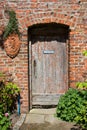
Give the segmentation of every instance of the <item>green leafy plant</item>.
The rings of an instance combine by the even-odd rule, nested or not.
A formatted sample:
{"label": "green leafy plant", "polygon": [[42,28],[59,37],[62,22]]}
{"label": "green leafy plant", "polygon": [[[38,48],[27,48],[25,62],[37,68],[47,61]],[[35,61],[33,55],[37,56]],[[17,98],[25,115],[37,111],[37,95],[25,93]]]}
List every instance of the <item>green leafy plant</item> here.
{"label": "green leafy plant", "polygon": [[12,10],[10,11],[8,11],[9,16],[9,20],[8,24],[5,29],[3,37],[5,40],[10,34],[14,33],[20,35],[18,28],[18,21],[16,17],[16,13]]}
{"label": "green leafy plant", "polygon": [[83,53],[84,56],[87,56],[87,50],[84,50]]}
{"label": "green leafy plant", "polygon": [[79,89],[87,89],[87,81],[83,82],[78,82],[76,83],[76,87]]}
{"label": "green leafy plant", "polygon": [[7,111],[11,111],[15,109],[16,107],[16,103],[15,105],[17,98],[17,97],[20,91],[17,85],[11,82],[8,83],[3,87],[2,92],[2,96],[3,104],[4,102],[6,109],[7,107]]}
{"label": "green leafy plant", "polygon": [[63,120],[71,122],[75,122],[81,126],[83,128],[87,128],[87,90],[81,90],[70,88],[62,97],[61,95],[59,102],[57,106],[57,112],[56,110],[57,117],[62,119]]}
{"label": "green leafy plant", "polygon": [[0,77],[3,77],[4,75],[1,71],[0,73]]}
{"label": "green leafy plant", "polygon": [[6,75],[2,73],[0,73],[0,130],[8,130],[9,127],[10,129],[11,123],[10,118],[8,117],[10,117],[8,112],[12,113],[16,107],[16,105],[17,97],[20,92],[20,90],[16,84],[12,82],[8,82],[6,79]]}
{"label": "green leafy plant", "polygon": [[11,124],[10,120],[9,115],[8,113],[2,114],[0,111],[0,130],[8,130],[9,127],[10,129]]}
{"label": "green leafy plant", "polygon": [[16,107],[17,96],[19,95],[20,91],[19,87],[17,86],[18,85],[12,82],[7,81],[6,76],[5,74],[1,73],[0,74],[0,108],[2,108],[2,112],[4,113],[8,111],[12,112]]}

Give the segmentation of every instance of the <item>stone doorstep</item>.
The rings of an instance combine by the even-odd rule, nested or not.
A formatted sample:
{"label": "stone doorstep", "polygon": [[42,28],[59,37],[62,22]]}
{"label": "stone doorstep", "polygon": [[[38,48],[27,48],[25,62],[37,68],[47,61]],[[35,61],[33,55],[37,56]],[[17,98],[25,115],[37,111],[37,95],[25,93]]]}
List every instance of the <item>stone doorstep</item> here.
{"label": "stone doorstep", "polygon": [[13,128],[13,130],[19,130],[19,129],[23,123],[27,124],[32,123],[41,123],[50,122],[46,120],[49,120],[49,118],[51,123],[54,119],[55,118],[52,118],[56,111],[56,108],[52,108],[50,109],[33,109],[28,113],[30,114],[25,115],[27,114],[21,114],[19,119],[16,123]]}
{"label": "stone doorstep", "polygon": [[31,124],[38,123],[36,124],[45,123],[58,123],[59,122],[58,118],[55,117],[56,109],[57,108],[53,108],[51,109],[32,109],[27,115],[24,123],[27,124]]}
{"label": "stone doorstep", "polygon": [[[61,126],[63,126],[65,130],[67,127],[67,130],[71,130],[68,128],[73,127],[74,124],[73,123],[69,123],[58,119],[59,118],[56,118],[54,114],[55,114],[55,108],[52,112],[52,109],[37,109],[39,110],[35,109],[32,109],[27,115],[25,114],[21,114],[20,118],[19,119],[13,128],[13,130],[19,130],[21,127],[23,123],[24,125],[23,129],[24,127],[26,129],[28,126],[30,124],[34,125],[35,124],[39,124],[37,125],[43,124],[43,125],[47,123],[47,124],[51,124],[52,125],[48,128],[52,127],[51,126],[55,128],[54,126],[58,127],[56,128],[61,128]],[[48,110],[48,114],[47,112]],[[25,127],[26,125],[26,128]]]}
{"label": "stone doorstep", "polygon": [[33,123],[38,124],[48,123],[55,124],[62,122],[62,121],[55,117],[53,113],[53,115],[46,115],[32,114],[27,114],[26,118],[24,122],[26,124],[35,124]]}
{"label": "stone doorstep", "polygon": [[26,114],[21,114],[19,119],[16,123],[13,128],[13,130],[19,130],[19,129],[23,123],[26,117]]}
{"label": "stone doorstep", "polygon": [[56,108],[51,108],[49,109],[33,109],[28,113],[33,114],[37,114],[42,115],[40,114],[44,115],[46,114],[47,115],[52,115],[56,113]]}
{"label": "stone doorstep", "polygon": [[23,122],[26,124],[34,124],[35,123],[40,124],[45,123],[44,120],[44,115],[34,114],[28,114],[26,117],[25,121]]}

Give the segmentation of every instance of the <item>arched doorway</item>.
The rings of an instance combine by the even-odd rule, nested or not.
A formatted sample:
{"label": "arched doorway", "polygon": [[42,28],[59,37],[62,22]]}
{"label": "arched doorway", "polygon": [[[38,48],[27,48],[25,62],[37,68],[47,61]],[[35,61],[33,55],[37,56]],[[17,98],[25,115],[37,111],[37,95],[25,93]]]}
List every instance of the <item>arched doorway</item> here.
{"label": "arched doorway", "polygon": [[69,27],[64,25],[53,23],[49,24],[45,24],[35,25],[29,28],[29,79],[30,105],[32,109],[32,107],[41,106],[52,106],[57,105],[60,95],[64,93],[67,89],[68,87],[68,41],[68,31]]}

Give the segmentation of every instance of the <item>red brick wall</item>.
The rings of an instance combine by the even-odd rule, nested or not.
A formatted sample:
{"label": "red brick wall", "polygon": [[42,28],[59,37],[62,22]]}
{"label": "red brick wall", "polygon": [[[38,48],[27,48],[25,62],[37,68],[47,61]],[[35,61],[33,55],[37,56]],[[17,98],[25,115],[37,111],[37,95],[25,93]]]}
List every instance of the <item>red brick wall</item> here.
{"label": "red brick wall", "polygon": [[9,58],[6,54],[4,50],[0,46],[0,71],[8,72],[12,74],[14,81],[15,82],[20,86],[21,90],[22,101],[21,110],[23,112],[27,112],[29,107],[28,106],[28,80],[28,35],[27,31],[29,26],[36,24],[45,23],[49,23],[53,22],[62,24],[69,25],[70,29],[69,48],[68,52],[69,56],[69,81],[70,87],[75,87],[75,83],[78,81],[84,81],[84,76],[83,76],[86,71],[87,67],[86,60],[87,62],[87,58],[82,55],[82,51],[86,49],[87,49],[87,1],[85,0],[37,0],[1,0],[0,3],[0,26],[6,26],[8,21],[8,17],[4,11],[7,7],[7,9],[14,9],[17,15],[17,16],[19,23],[19,27],[21,34],[21,46],[19,54],[13,59]]}

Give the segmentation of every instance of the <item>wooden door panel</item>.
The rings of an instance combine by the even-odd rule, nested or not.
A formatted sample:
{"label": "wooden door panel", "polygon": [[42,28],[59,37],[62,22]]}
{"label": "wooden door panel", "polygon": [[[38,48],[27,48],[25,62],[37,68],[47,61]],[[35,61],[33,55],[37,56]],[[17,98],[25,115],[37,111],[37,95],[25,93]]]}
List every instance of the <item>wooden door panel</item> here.
{"label": "wooden door panel", "polygon": [[42,86],[43,86],[43,61],[42,54],[42,50],[44,43],[40,44],[42,43],[38,42],[32,45],[32,94],[41,93],[43,93],[44,89]]}
{"label": "wooden door panel", "polygon": [[41,37],[41,36],[39,37],[34,37],[32,40],[32,105],[55,105],[59,102],[58,101],[60,94],[66,90],[66,82],[65,78],[67,74],[67,69],[66,58],[67,60],[66,51],[66,44],[63,38],[62,42],[59,38],[59,37],[50,37],[45,36]]}
{"label": "wooden door panel", "polygon": [[46,69],[45,74],[46,72],[45,77],[45,81],[46,93],[55,93],[55,94],[61,89],[62,89],[63,74],[62,69],[63,71],[62,58],[61,60],[62,56],[61,49],[60,44],[57,43],[57,41],[52,42],[54,41],[50,42],[48,42],[47,45],[48,46],[47,50],[52,50],[55,52],[52,54],[45,54],[44,57],[45,57],[44,59],[46,60],[45,65],[45,71]]}
{"label": "wooden door panel", "polygon": [[33,95],[33,98],[32,105],[43,105],[41,106],[45,105],[43,106],[48,105],[48,106],[51,105],[49,106],[53,105],[57,105],[59,98],[61,94],[40,94],[42,95],[39,94],[35,95],[37,94]]}

